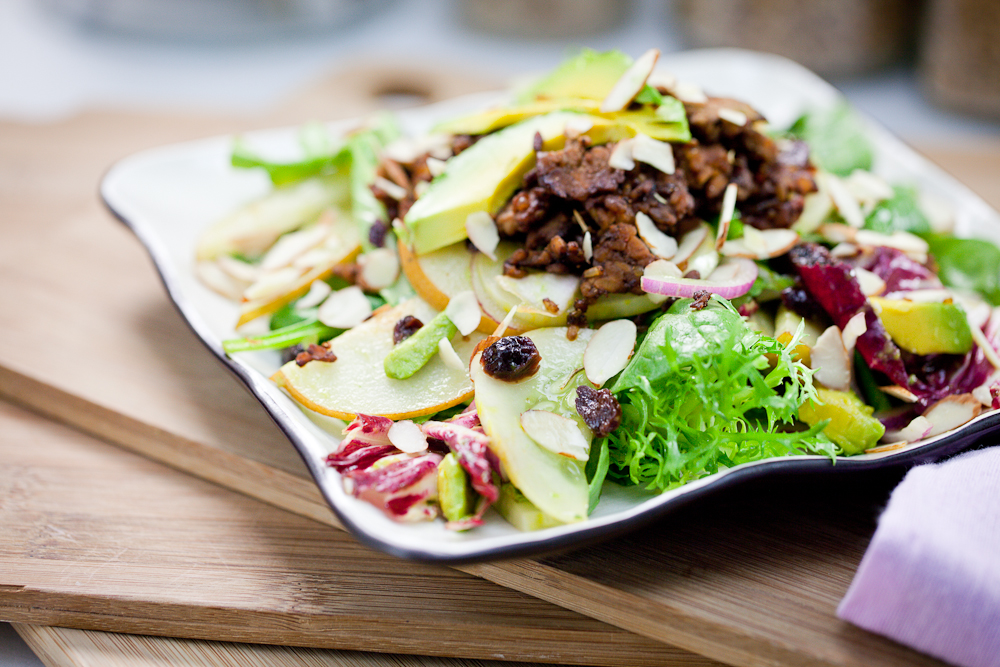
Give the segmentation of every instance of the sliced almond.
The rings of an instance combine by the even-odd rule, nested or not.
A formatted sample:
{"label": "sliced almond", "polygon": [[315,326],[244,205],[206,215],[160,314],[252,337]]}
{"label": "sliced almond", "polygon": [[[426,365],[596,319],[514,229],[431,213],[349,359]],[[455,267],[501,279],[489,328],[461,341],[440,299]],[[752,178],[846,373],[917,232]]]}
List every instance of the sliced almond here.
{"label": "sliced almond", "polygon": [[836,208],[847,224],[855,228],[861,228],[864,224],[864,217],[857,201],[842,181],[833,174],[823,172],[817,175],[823,179],[826,187]]}
{"label": "sliced almond", "polygon": [[831,326],[820,335],[810,352],[810,367],[815,370],[814,379],[830,389],[845,391],[849,389],[851,377],[850,358],[844,344],[839,327]]}
{"label": "sliced almond", "polygon": [[654,261],[644,267],[643,276],[653,278],[661,278],[670,277],[677,278],[682,277],[683,274],[676,264],[667,260],[659,259]]}
{"label": "sliced almond", "polygon": [[677,251],[672,259],[676,264],[681,264],[689,259],[707,238],[710,229],[706,223],[701,223],[696,227],[685,234],[679,241]]}
{"label": "sliced almond", "polygon": [[492,260],[496,260],[495,252],[499,242],[499,234],[495,222],[490,214],[485,211],[478,211],[467,215],[465,226],[468,237],[475,247],[482,252]]}
{"label": "sliced almond", "polygon": [[648,215],[640,211],[636,213],[635,219],[639,235],[646,243],[654,255],[663,259],[670,259],[674,257],[678,248],[678,244],[675,238],[669,236],[658,229]]}
{"label": "sliced almond", "polygon": [[670,90],[675,86],[677,81],[676,76],[670,72],[661,68],[653,70],[647,79],[647,84],[658,89]]}
{"label": "sliced almond", "polygon": [[970,321],[970,329],[973,340],[982,352],[986,358],[995,369],[1000,370],[1000,356],[981,328],[974,326]]}
{"label": "sliced almond", "polygon": [[198,278],[205,286],[217,293],[231,300],[239,300],[247,285],[245,281],[238,280],[221,268],[215,260],[203,260],[196,263],[195,271]]}
{"label": "sliced almond", "polygon": [[929,250],[929,245],[925,240],[911,233],[903,231],[896,231],[889,235],[862,229],[857,231],[854,242],[862,246],[870,246],[874,247],[881,246],[894,248],[907,253],[926,254]]}
{"label": "sliced almond", "polygon": [[905,300],[917,303],[944,303],[954,299],[950,290],[943,288],[928,288],[926,289],[919,289],[895,293],[895,296],[899,297]]}
{"label": "sliced almond", "polygon": [[582,247],[585,258],[589,263],[592,259],[593,255],[593,244],[591,232],[589,230],[585,232],[583,239],[583,247]]}
{"label": "sliced almond", "polygon": [[854,269],[855,276],[862,292],[866,296],[877,296],[883,294],[886,288],[886,283],[881,277],[874,273],[862,268],[858,267]]}
{"label": "sliced almond", "polygon": [[854,243],[842,242],[830,249],[831,256],[838,258],[854,257],[861,251]]}
{"label": "sliced almond", "polygon": [[721,250],[727,238],[731,222],[735,213],[738,188],[734,182],[727,185],[724,193],[716,239],[716,251]]}
{"label": "sliced almond", "polygon": [[994,371],[988,379],[981,385],[972,391],[973,396],[985,406],[991,409],[994,405],[993,390],[995,387],[1000,391],[1000,371]]}
{"label": "sliced almond", "polygon": [[845,325],[841,335],[844,346],[849,356],[853,353],[858,338],[867,331],[867,327],[866,316],[864,312],[859,312],[852,317]]}
{"label": "sliced almond", "polygon": [[480,307],[473,290],[465,290],[451,297],[444,312],[450,321],[455,325],[462,336],[466,336],[474,332],[480,323],[482,315]]}
{"label": "sliced almond", "polygon": [[919,399],[913,392],[899,385],[883,386],[879,388],[882,392],[908,403],[916,403]]}
{"label": "sliced almond", "polygon": [[400,201],[406,198],[408,193],[407,189],[392,181],[380,176],[376,176],[372,181],[372,185],[376,187],[394,200]]}
{"label": "sliced almond", "polygon": [[317,316],[320,322],[332,328],[349,329],[360,324],[372,315],[372,308],[370,303],[359,286],[351,286],[340,290],[330,295],[319,308]]}
{"label": "sliced almond", "polygon": [[284,235],[268,250],[261,260],[259,267],[262,272],[270,271],[291,265],[295,258],[321,243],[330,235],[330,224],[318,224],[307,228]]}
{"label": "sliced almond", "polygon": [[249,284],[254,282],[261,276],[261,270],[259,266],[240,260],[228,255],[223,255],[218,257],[216,261],[221,269],[235,279]]}
{"label": "sliced almond", "polygon": [[882,178],[868,171],[856,169],[843,181],[846,187],[856,200],[864,204],[874,204],[892,198],[895,194],[893,188]]}
{"label": "sliced almond", "polygon": [[979,415],[982,409],[980,401],[971,394],[967,393],[945,397],[930,407],[923,415],[932,425],[931,429],[924,437],[932,437],[951,430],[966,423]]}
{"label": "sliced almond", "polygon": [[446,161],[430,156],[426,160],[426,165],[430,173],[433,177],[437,177],[445,172],[447,164]]}
{"label": "sliced almond", "polygon": [[686,81],[677,81],[670,90],[674,97],[684,102],[698,104],[705,104],[709,99],[700,86],[692,82]]}
{"label": "sliced almond", "polygon": [[368,289],[374,291],[384,289],[394,284],[399,277],[400,269],[399,259],[394,251],[389,248],[379,248],[362,255],[358,258],[359,275],[359,282]]}
{"label": "sliced almond", "polygon": [[296,302],[296,307],[300,309],[309,308],[320,305],[330,294],[332,290],[331,286],[323,280],[315,280],[310,286],[309,291]]}
{"label": "sliced almond", "polygon": [[286,290],[298,280],[302,274],[302,270],[292,267],[285,267],[274,271],[263,273],[259,279],[245,290],[243,294],[243,300],[250,301],[266,298]]}
{"label": "sliced almond", "polygon": [[514,308],[510,309],[498,325],[497,327],[489,338],[498,338],[504,335],[511,322],[516,315],[520,308],[520,306],[515,306]]}
{"label": "sliced almond", "polygon": [[317,247],[311,249],[300,255],[292,262],[292,266],[296,268],[308,270],[320,266],[328,266],[336,263],[342,255],[326,247]]}
{"label": "sliced almond", "polygon": [[729,240],[724,242],[720,251],[724,256],[739,257],[744,257],[752,259],[767,259],[777,257],[785,254],[799,242],[799,235],[791,229],[775,229],[759,230],[747,225],[744,229],[744,238]]}
{"label": "sliced almond", "polygon": [[653,70],[660,54],[659,50],[654,48],[649,50],[633,62],[621,76],[601,103],[599,108],[601,113],[607,113],[624,110],[642,89]]}
{"label": "sliced almond", "polygon": [[468,371],[465,363],[463,363],[448,338],[441,338],[438,343],[438,348],[439,354],[443,362],[450,368],[457,371],[466,372]]}
{"label": "sliced almond", "polygon": [[608,163],[610,167],[626,171],[630,171],[635,168],[635,162],[632,155],[633,139],[623,139],[616,144],[609,157]]}
{"label": "sliced almond", "polygon": [[552,412],[541,410],[529,410],[521,414],[520,421],[523,430],[532,440],[542,447],[556,454],[582,461],[586,461],[589,457],[589,450],[590,446],[576,421]]}
{"label": "sliced almond", "polygon": [[911,420],[907,426],[902,429],[891,431],[887,430],[883,436],[882,440],[890,443],[902,441],[907,443],[921,440],[929,436],[933,428],[933,424],[924,416],[919,416]]}
{"label": "sliced almond", "polygon": [[799,217],[791,228],[802,234],[808,234],[816,230],[828,217],[833,209],[833,201],[821,180],[817,179],[818,190],[805,196],[803,209]]}
{"label": "sliced almond", "polygon": [[938,196],[922,191],[918,197],[918,205],[930,223],[932,231],[944,234],[953,233],[955,225],[955,214],[953,206],[946,200]]}
{"label": "sliced almond", "polygon": [[820,226],[817,231],[826,240],[834,244],[847,243],[855,244],[858,230],[845,224],[839,223],[825,223]]}
{"label": "sliced almond", "polygon": [[583,359],[585,373],[590,382],[599,387],[603,386],[606,382],[624,369],[632,355],[637,338],[637,326],[630,320],[622,319],[608,322],[600,327],[588,343]]}
{"label": "sliced almond", "polygon": [[405,453],[412,454],[427,450],[428,445],[427,438],[419,426],[415,422],[408,420],[395,422],[388,430],[387,435],[389,440],[396,448]]}
{"label": "sliced almond", "polygon": [[748,118],[746,114],[738,110],[724,107],[723,107],[718,110],[718,117],[737,126],[743,126],[747,124]]}
{"label": "sliced almond", "polygon": [[580,115],[570,119],[566,122],[564,131],[567,138],[575,138],[585,133],[593,127],[593,120],[584,115]]}
{"label": "sliced almond", "polygon": [[631,156],[632,160],[647,164],[666,174],[673,174],[676,167],[672,148],[669,143],[657,140],[643,134],[638,134],[632,139]]}

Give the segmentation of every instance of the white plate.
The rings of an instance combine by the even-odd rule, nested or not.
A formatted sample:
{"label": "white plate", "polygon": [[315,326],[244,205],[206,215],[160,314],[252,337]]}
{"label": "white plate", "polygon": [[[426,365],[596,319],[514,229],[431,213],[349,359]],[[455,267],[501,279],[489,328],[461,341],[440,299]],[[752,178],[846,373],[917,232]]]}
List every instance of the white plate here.
{"label": "white plate", "polygon": [[[233,137],[225,136],[144,151],[116,163],[104,178],[101,191],[108,208],[133,230],[149,251],[175,304],[202,341],[247,385],[299,451],[322,492],[342,522],[366,544],[406,558],[452,563],[529,554],[584,544],[632,530],[701,495],[750,477],[778,473],[838,472],[922,461],[941,457],[967,447],[987,432],[1000,428],[1000,413],[991,411],[951,433],[895,451],[840,459],[834,464],[824,457],[807,456],[768,460],[736,467],[660,495],[607,483],[597,511],[586,522],[529,533],[518,532],[491,511],[484,526],[464,534],[446,530],[442,521],[413,524],[394,523],[374,507],[344,494],[338,474],[322,462],[336,441],[322,418],[312,418],[267,378],[281,365],[278,352],[240,354],[231,360],[222,352],[221,341],[235,336],[236,306],[202,286],[194,276],[193,257],[196,240],[202,230],[237,207],[269,191],[270,183],[260,170],[237,170],[228,165]],[[745,100],[762,112],[777,127],[787,126],[804,111],[834,105],[843,99],[833,87],[803,67],[775,56],[736,50],[705,50],[663,56],[660,65],[682,79],[700,84],[708,93]],[[909,183],[950,205],[955,212],[959,236],[979,236],[1000,242],[1000,215],[976,195],[869,120],[869,135],[877,151],[875,171],[891,182]],[[398,113],[405,132],[416,133],[427,130],[433,123],[501,100],[502,94],[480,94]],[[250,144],[266,155],[294,154],[297,143],[296,127],[244,134]],[[340,133],[357,124],[355,120],[330,124],[331,131]]]}

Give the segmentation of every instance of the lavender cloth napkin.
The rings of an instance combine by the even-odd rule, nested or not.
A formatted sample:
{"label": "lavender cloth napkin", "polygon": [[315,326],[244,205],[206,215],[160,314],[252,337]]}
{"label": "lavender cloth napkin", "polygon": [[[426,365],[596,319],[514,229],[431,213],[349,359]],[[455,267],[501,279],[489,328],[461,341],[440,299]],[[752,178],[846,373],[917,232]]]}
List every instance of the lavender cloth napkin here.
{"label": "lavender cloth napkin", "polygon": [[940,464],[918,466],[910,471],[894,491],[850,587],[837,612],[840,618],[962,667],[1000,667],[1000,445],[964,454]]}

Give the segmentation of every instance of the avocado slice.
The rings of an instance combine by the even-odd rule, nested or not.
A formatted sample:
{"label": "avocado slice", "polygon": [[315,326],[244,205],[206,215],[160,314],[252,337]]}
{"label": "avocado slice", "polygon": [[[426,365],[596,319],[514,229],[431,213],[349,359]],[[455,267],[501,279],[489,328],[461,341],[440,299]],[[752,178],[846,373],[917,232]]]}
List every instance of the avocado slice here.
{"label": "avocado slice", "polygon": [[448,161],[445,172],[435,179],[406,214],[403,227],[415,252],[420,255],[466,239],[465,221],[471,213],[485,210],[494,216],[521,184],[524,176],[535,164],[534,137],[537,132],[543,137],[543,150],[559,150],[565,145],[565,131],[567,123],[590,123],[591,127],[585,132],[596,145],[633,136],[635,132],[630,128],[596,116],[566,112],[554,112],[526,120],[489,135]]}
{"label": "avocado slice", "polygon": [[565,61],[548,75],[538,81],[518,96],[518,102],[527,102],[540,99],[552,99],[581,98],[600,101],[604,99],[619,79],[633,62],[632,58],[623,52],[615,50],[600,52],[590,49],[583,49],[578,55]]}
{"label": "avocado slice", "polygon": [[965,312],[955,303],[916,302],[900,299],[889,299],[870,296],[870,301],[889,335],[900,348],[919,355],[942,353],[965,354],[971,350],[973,341],[971,332]]}
{"label": "avocado slice", "polygon": [[885,426],[877,419],[873,417],[874,408],[866,404],[852,392],[848,392],[819,388],[817,392],[818,401],[808,401],[799,408],[799,419],[812,426],[824,420],[830,420],[823,433],[841,447],[847,455],[859,454],[874,446],[885,433]]}

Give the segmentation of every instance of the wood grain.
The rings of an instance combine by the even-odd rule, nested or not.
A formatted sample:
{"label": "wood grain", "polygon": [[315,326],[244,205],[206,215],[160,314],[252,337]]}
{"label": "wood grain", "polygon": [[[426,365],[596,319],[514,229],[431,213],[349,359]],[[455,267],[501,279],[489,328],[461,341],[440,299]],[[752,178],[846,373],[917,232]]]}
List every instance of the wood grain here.
{"label": "wood grain", "polygon": [[[295,454],[254,403],[189,333],[167,302],[141,247],[101,211],[92,194],[104,166],[137,148],[192,135],[197,124],[159,119],[94,115],[73,120],[54,130],[0,126],[0,136],[19,133],[19,142],[0,141],[0,179],[7,222],[0,261],[0,394],[171,465],[320,521],[331,521]],[[738,489],[622,540],[555,558],[468,566],[462,570],[642,635],[732,664],[763,665],[934,665],[940,663],[836,620],[835,611],[871,535],[874,517],[896,479],[861,475],[830,484],[811,481],[759,484]],[[1000,150],[985,145],[975,152],[928,151],[995,205],[999,204]]]}
{"label": "wood grain", "polygon": [[216,642],[99,632],[83,630],[16,624],[14,628],[47,667],[515,667],[529,667],[539,663],[516,663],[496,661],[467,660],[452,658],[398,655]]}
{"label": "wood grain", "polygon": [[0,618],[38,624],[63,624],[81,628],[204,639],[468,658],[603,665],[707,665],[709,660],[649,640],[515,591],[448,568],[403,562],[364,548],[345,533],[172,470],[11,405],[0,402],[0,582]]}

